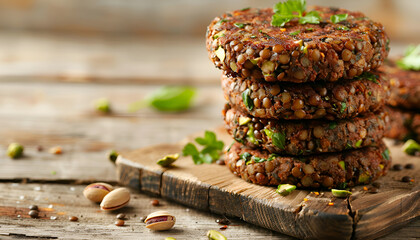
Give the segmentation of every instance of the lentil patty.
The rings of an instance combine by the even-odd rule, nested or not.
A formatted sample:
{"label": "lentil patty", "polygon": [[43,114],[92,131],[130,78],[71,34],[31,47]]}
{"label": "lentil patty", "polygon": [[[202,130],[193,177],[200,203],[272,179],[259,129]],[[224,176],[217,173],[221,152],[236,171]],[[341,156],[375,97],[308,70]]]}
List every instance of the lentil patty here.
{"label": "lentil patty", "polygon": [[[270,83],[257,80],[229,77],[224,74],[221,79],[226,100],[234,107],[253,116],[261,118],[278,119],[317,119],[324,118],[330,120],[356,117],[359,114],[378,111],[385,103],[389,95],[389,82],[386,77],[378,72],[374,81],[357,79],[341,81],[333,83],[329,82],[307,83],[297,85],[292,83]],[[248,107],[244,104],[247,103]]]}
{"label": "lentil patty", "polygon": [[402,110],[390,107],[386,108],[389,113],[390,118],[388,127],[384,137],[386,137],[400,140],[405,141],[409,139],[413,139],[420,142],[420,113],[411,112],[406,110]]}
{"label": "lentil patty", "polygon": [[384,72],[389,75],[387,76],[390,80],[390,92],[391,92],[388,104],[395,107],[399,107],[416,110],[420,110],[420,71],[409,71],[400,69],[395,63],[395,61],[389,60],[391,61],[386,61],[383,67]]}
{"label": "lentil patty", "polygon": [[335,153],[313,155],[306,157],[297,157],[281,156],[270,154],[266,151],[260,150],[249,149],[238,143],[233,144],[226,154],[225,163],[234,174],[249,182],[264,185],[275,185],[287,183],[296,185],[302,188],[317,188],[321,187],[328,188],[338,188],[370,183],[386,173],[391,163],[389,151],[383,142],[379,141],[377,146]]}
{"label": "lentil patty", "polygon": [[353,148],[359,148],[373,145],[383,138],[389,118],[386,112],[380,112],[376,114],[369,113],[362,117],[357,117],[350,120],[327,121],[317,120],[305,120],[295,121],[275,120],[259,119],[243,113],[235,109],[229,107],[224,112],[226,128],[236,141],[240,142],[248,147],[253,148],[261,147],[271,153],[298,155],[306,155],[327,152],[337,152]]}
{"label": "lentil patty", "polygon": [[[273,13],[273,9],[250,9],[234,11],[217,18],[208,26],[206,43],[210,58],[218,68],[227,71],[228,75],[247,77],[258,79],[262,78],[268,81],[310,82],[319,80],[336,81],[341,78],[350,79],[365,72],[373,70],[381,66],[389,51],[389,40],[382,25],[369,19],[364,14],[341,9],[315,6],[313,10],[319,11],[322,19],[319,24],[299,24],[296,18],[282,27],[274,27],[270,24]],[[329,18],[335,14],[348,14],[348,18],[340,23],[332,23]]]}

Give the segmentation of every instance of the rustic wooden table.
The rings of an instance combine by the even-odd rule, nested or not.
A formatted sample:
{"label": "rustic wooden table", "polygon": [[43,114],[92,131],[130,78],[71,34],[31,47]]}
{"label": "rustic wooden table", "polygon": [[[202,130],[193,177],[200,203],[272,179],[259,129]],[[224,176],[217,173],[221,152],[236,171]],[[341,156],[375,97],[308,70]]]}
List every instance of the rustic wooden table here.
{"label": "rustic wooden table", "polygon": [[[203,42],[161,41],[125,39],[79,38],[14,33],[1,35],[0,42],[0,239],[16,238],[75,239],[163,239],[170,236],[180,239],[206,239],[205,234],[208,230],[222,227],[214,221],[221,216],[195,210],[151,195],[133,190],[132,200],[128,207],[114,213],[102,213],[96,205],[83,198],[82,191],[86,184],[97,181],[103,181],[116,184],[115,168],[105,155],[110,149],[129,150],[160,143],[172,143],[181,140],[187,135],[206,129],[212,129],[222,124],[220,112],[224,103],[218,80],[218,73],[208,62]],[[149,109],[143,109],[136,113],[128,113],[127,106],[161,85],[171,83],[196,85],[198,92],[194,106],[186,112],[175,114],[160,113]],[[248,224],[238,219],[232,219],[232,223],[223,233],[230,239],[289,239],[293,238]],[[168,210],[178,218],[175,228],[166,232],[152,232],[145,228],[139,218],[157,210]],[[420,237],[420,220],[416,220],[402,229],[381,239],[414,239]],[[101,115],[94,111],[92,101],[104,96],[111,100],[114,112],[110,115]],[[25,158],[10,160],[5,154],[7,146],[13,140],[25,145]],[[40,218],[34,220],[28,216],[28,207],[31,203],[40,206]],[[121,212],[128,216],[125,227],[114,226],[115,215]],[[47,150],[54,146],[60,146],[64,149],[62,155],[51,155]],[[155,207],[149,203],[154,199],[159,199],[161,206]],[[69,222],[68,216],[78,216],[78,222]],[[167,55],[156,56],[156,52],[161,53],[172,48]],[[42,146],[44,151],[37,151],[38,146]],[[190,58],[180,59],[187,54]]]}

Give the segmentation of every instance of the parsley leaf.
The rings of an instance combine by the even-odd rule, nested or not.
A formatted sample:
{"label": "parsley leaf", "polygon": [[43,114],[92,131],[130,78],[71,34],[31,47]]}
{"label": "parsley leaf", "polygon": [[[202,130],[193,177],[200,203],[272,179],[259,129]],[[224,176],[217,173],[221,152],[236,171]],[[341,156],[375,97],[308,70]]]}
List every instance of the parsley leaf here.
{"label": "parsley leaf", "polygon": [[369,72],[365,72],[360,75],[354,78],[357,79],[364,80],[368,80],[373,82],[379,84],[378,80],[379,78],[379,76],[375,74]]}
{"label": "parsley leaf", "polygon": [[310,23],[311,24],[319,24],[321,19],[321,18],[318,12],[316,11],[311,11],[304,16],[299,19],[299,23],[302,24]]}
{"label": "parsley leaf", "polygon": [[284,133],[274,132],[272,135],[272,141],[275,146],[281,149],[285,149],[285,142],[286,140],[285,135]]}
{"label": "parsley leaf", "polygon": [[344,113],[345,110],[347,106],[346,107],[346,102],[342,102],[341,104],[340,113]]}
{"label": "parsley leaf", "polygon": [[251,92],[251,90],[250,89],[246,89],[242,94],[242,99],[244,103],[248,110],[253,110],[254,106],[253,102],[250,96]]}
{"label": "parsley leaf", "polygon": [[299,30],[296,31],[291,33],[288,35],[293,36],[297,35],[302,31]]}
{"label": "parsley leaf", "polygon": [[188,109],[196,92],[196,88],[185,86],[165,86],[153,92],[143,100],[130,104],[129,109],[130,112],[134,112],[140,109],[145,107],[150,106],[160,111],[173,112],[182,111]]}
{"label": "parsley leaf", "polygon": [[420,69],[420,44],[416,46],[413,45],[408,47],[403,58],[397,61],[397,65],[402,69],[407,70],[412,70],[419,71]]}
{"label": "parsley leaf", "polygon": [[239,28],[244,28],[245,26],[245,24],[243,23],[234,23],[234,27],[235,26]]}
{"label": "parsley leaf", "polygon": [[273,8],[275,14],[273,15],[271,25],[277,27],[281,27],[291,20],[296,17],[302,17],[302,13],[306,10],[306,0],[289,0],[285,2],[280,2],[276,4]]}
{"label": "parsley leaf", "polygon": [[383,153],[382,154],[383,158],[386,160],[390,160],[390,154],[389,149],[385,149]]}
{"label": "parsley leaf", "polygon": [[338,14],[336,15],[332,15],[330,18],[331,22],[334,23],[338,23],[347,19],[348,15],[349,14]]}
{"label": "parsley leaf", "polygon": [[200,137],[196,138],[195,140],[199,145],[204,146],[200,152],[197,148],[193,143],[189,143],[184,146],[182,152],[184,156],[191,156],[195,164],[212,163],[218,159],[219,159],[223,149],[224,143],[216,138],[216,133],[209,131],[205,131],[204,138]]}

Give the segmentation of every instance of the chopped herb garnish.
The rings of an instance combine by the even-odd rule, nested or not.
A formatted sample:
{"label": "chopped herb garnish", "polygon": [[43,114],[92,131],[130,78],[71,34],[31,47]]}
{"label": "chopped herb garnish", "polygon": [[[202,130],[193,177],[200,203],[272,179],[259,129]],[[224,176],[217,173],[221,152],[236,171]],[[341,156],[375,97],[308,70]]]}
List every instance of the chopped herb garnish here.
{"label": "chopped herb garnish", "polygon": [[252,156],[253,160],[255,163],[259,163],[267,161],[267,159],[253,156],[253,158]]}
{"label": "chopped herb garnish", "polygon": [[234,23],[235,26],[239,28],[244,28],[246,24],[242,23]]}
{"label": "chopped herb garnish", "polygon": [[386,160],[390,160],[390,154],[389,149],[385,149],[383,153],[382,154],[383,158]]}
{"label": "chopped herb garnish", "polygon": [[368,95],[371,96],[372,94],[372,92],[370,91],[368,91]]}
{"label": "chopped herb garnish", "polygon": [[337,123],[335,122],[331,122],[329,125],[329,129],[331,129],[331,130],[336,128],[337,127]]}
{"label": "chopped herb garnish", "polygon": [[369,72],[365,72],[363,73],[359,76],[355,77],[355,79],[368,80],[373,82],[379,84],[378,80],[379,78],[379,76]]}
{"label": "chopped herb garnish", "polygon": [[225,19],[222,19],[217,22],[218,24],[223,23],[229,21]]}
{"label": "chopped herb garnish", "polygon": [[338,188],[341,189],[345,189],[347,187],[348,183],[344,182],[340,183],[339,182]]}
{"label": "chopped herb garnish", "polygon": [[247,7],[240,10],[241,11],[245,11],[250,9],[250,7]]}
{"label": "chopped herb garnish", "polygon": [[340,113],[344,113],[345,110],[347,106],[346,107],[346,102],[342,102],[341,104]]}
{"label": "chopped herb garnish", "polygon": [[345,150],[348,150],[354,148],[348,143],[346,143]]}
{"label": "chopped herb garnish", "polygon": [[284,133],[274,132],[272,135],[272,141],[275,146],[281,149],[285,149],[285,142],[286,140],[285,135]]}
{"label": "chopped herb garnish", "polygon": [[251,92],[251,90],[250,89],[246,89],[242,94],[242,99],[244,103],[248,110],[253,110],[254,106],[253,102],[250,96]]}
{"label": "chopped herb garnish", "polygon": [[347,19],[348,15],[349,14],[338,14],[336,15],[332,15],[330,18],[331,22],[334,23],[338,23]]}
{"label": "chopped herb garnish", "polygon": [[304,30],[309,32],[311,31],[314,31],[314,28],[308,28]]}
{"label": "chopped herb garnish", "polygon": [[250,153],[246,152],[240,155],[241,159],[243,159],[245,162],[247,166],[249,163],[250,163],[252,155]]}
{"label": "chopped herb garnish", "polygon": [[184,156],[191,156],[195,164],[212,163],[218,159],[219,159],[223,149],[224,143],[216,138],[216,133],[209,131],[205,131],[204,138],[199,137],[194,140],[199,144],[203,146],[203,149],[199,152],[197,148],[193,143],[189,143],[184,146],[182,152]]}
{"label": "chopped herb garnish", "polygon": [[160,111],[170,111],[174,112],[181,111],[188,109],[191,105],[194,96],[196,92],[196,88],[185,86],[165,86],[160,88],[153,92],[149,95],[143,100],[130,104],[129,109],[130,112],[134,112],[144,107],[150,106]]}
{"label": "chopped herb garnish", "polygon": [[294,32],[293,32],[288,35],[293,36],[300,34],[298,33],[302,32],[299,30]]}
{"label": "chopped herb garnish", "polygon": [[358,148],[360,147],[363,141],[361,138],[360,140],[359,140],[355,143],[355,147]]}
{"label": "chopped herb garnish", "polygon": [[397,65],[402,69],[407,70],[412,70],[419,71],[420,69],[420,44],[416,46],[409,46],[405,52],[405,54],[403,58],[397,61]]}
{"label": "chopped herb garnish", "polygon": [[318,12],[314,11],[309,12],[304,16],[303,14],[306,9],[306,0],[286,0],[288,1],[278,3],[273,7],[274,13],[272,18],[271,25],[277,27],[283,27],[286,23],[295,18],[298,18],[300,24],[312,23],[313,24],[318,24],[321,18]]}
{"label": "chopped herb garnish", "polygon": [[335,29],[338,30],[350,31],[350,28],[349,28],[345,26],[340,26]]}
{"label": "chopped herb garnish", "polygon": [[[415,140],[409,139],[411,140],[406,141],[404,145],[402,147],[404,152],[410,155],[415,155],[416,152],[420,152],[420,144],[418,144]],[[388,158],[385,159],[389,160],[389,158],[389,150],[387,155],[388,157]],[[383,153],[384,159],[385,157]]]}
{"label": "chopped herb garnish", "polygon": [[299,18],[299,23],[302,24],[310,23],[311,24],[319,24],[320,22],[321,17],[317,11],[311,11],[304,16]]}

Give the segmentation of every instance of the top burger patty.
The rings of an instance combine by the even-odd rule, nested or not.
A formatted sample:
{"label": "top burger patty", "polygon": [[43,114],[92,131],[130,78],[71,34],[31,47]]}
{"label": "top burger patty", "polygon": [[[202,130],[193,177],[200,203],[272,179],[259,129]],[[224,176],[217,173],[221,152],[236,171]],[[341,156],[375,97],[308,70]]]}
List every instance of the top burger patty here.
{"label": "top burger patty", "polygon": [[[273,9],[251,9],[234,11],[215,18],[209,26],[207,32],[207,47],[210,58],[216,66],[233,76],[249,77],[271,81],[309,82],[318,80],[335,81],[341,78],[350,79],[360,75],[364,72],[373,70],[379,67],[387,56],[389,50],[388,45],[389,41],[382,25],[371,20],[361,13],[342,9],[322,7],[313,7],[319,12],[322,19],[319,24],[299,24],[297,19],[290,21],[283,27],[274,27],[270,24],[273,13]],[[348,14],[347,19],[335,24],[329,20],[331,16],[336,14]]]}

